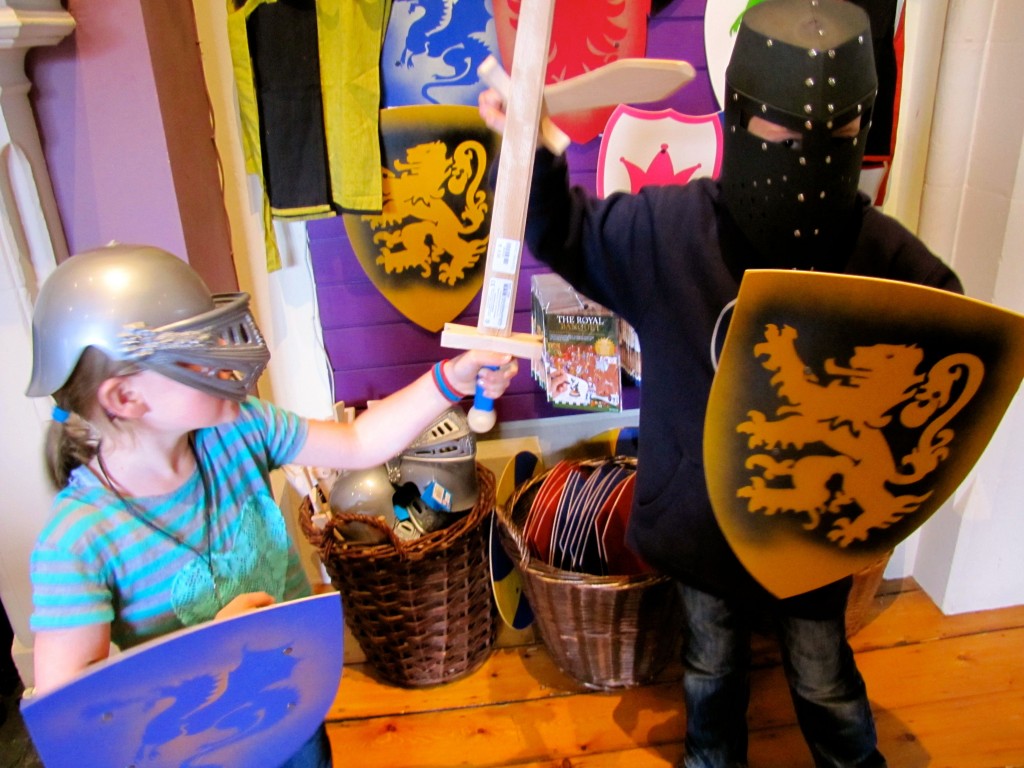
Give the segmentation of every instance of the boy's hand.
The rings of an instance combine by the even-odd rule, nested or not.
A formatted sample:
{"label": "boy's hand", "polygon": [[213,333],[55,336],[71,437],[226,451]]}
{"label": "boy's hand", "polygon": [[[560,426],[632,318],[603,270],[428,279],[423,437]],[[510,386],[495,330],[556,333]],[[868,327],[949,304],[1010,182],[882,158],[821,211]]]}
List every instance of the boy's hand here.
{"label": "boy's hand", "polygon": [[499,92],[491,87],[481,92],[478,98],[479,113],[487,126],[492,130],[500,134],[504,132],[506,121],[506,109],[504,101]]}

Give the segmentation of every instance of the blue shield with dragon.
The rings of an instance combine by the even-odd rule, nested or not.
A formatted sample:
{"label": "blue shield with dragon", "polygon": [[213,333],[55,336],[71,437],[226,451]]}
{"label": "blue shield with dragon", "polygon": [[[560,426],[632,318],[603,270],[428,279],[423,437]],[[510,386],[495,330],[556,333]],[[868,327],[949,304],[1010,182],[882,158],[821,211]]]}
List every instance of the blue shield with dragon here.
{"label": "blue shield with dragon", "polygon": [[251,766],[280,765],[307,741],[325,717],[335,698],[342,672],[344,622],[340,598],[334,593],[288,601],[266,608],[192,626],[126,650],[94,664],[62,686],[43,695],[27,695],[20,710],[42,763],[51,768],[108,768],[112,766]]}
{"label": "blue shield with dragon", "polygon": [[383,207],[380,213],[345,214],[343,221],[353,249],[366,274],[382,294],[409,320],[431,331],[437,331],[460,314],[480,290],[484,273],[493,194],[488,182],[489,169],[496,160],[500,137],[486,127],[474,106],[418,105],[381,110]]}
{"label": "blue shield with dragon", "polygon": [[894,281],[808,272],[757,270],[745,273],[712,386],[705,426],[704,457],[709,494],[717,521],[732,549],[749,572],[777,597],[790,597],[853,574],[877,561],[926,521],[960,486],[984,450],[1024,377],[1024,316],[956,294]]}
{"label": "blue shield with dragon", "polygon": [[498,56],[498,47],[491,3],[487,0],[393,0],[382,50],[380,70],[383,106],[390,107],[418,104],[451,104],[476,105],[478,95],[485,87],[476,70],[489,55]]}

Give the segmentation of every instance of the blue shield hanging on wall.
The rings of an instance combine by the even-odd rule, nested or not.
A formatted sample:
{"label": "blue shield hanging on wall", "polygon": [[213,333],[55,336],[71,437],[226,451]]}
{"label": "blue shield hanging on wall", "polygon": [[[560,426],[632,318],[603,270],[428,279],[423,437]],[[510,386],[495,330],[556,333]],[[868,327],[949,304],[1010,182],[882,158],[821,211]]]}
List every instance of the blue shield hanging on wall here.
{"label": "blue shield hanging on wall", "polygon": [[422,104],[453,104],[476,105],[479,92],[484,88],[476,69],[490,55],[499,56],[493,17],[488,0],[393,0],[381,58],[382,105],[388,107]]}

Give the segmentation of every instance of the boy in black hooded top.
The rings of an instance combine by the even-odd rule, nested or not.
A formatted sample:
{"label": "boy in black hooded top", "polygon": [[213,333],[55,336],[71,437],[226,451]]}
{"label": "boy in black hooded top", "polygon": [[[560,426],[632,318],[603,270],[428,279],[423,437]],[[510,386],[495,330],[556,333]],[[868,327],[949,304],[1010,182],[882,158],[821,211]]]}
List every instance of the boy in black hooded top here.
{"label": "boy in black hooded top", "polygon": [[[958,277],[901,224],[877,211],[857,188],[876,85],[868,17],[855,4],[838,0],[766,0],[745,13],[726,76],[725,140],[721,177],[593,199],[582,188],[570,188],[565,160],[538,150],[527,220],[527,243],[532,253],[588,296],[619,314],[638,331],[644,358],[637,487],[627,542],[652,566],[678,579],[687,617],[685,662],[686,768],[732,768],[746,765],[751,625],[767,615],[777,632],[799,724],[817,766],[884,766],[866,690],[845,636],[845,609],[851,578],[781,601],[755,582],[733,553],[714,518],[705,483],[702,450],[705,413],[714,372],[710,349],[720,348],[726,323],[719,323],[735,299],[743,272],[749,268],[797,268],[884,278],[962,292]],[[501,97],[489,90],[481,95],[481,116],[497,131],[504,127]]]}

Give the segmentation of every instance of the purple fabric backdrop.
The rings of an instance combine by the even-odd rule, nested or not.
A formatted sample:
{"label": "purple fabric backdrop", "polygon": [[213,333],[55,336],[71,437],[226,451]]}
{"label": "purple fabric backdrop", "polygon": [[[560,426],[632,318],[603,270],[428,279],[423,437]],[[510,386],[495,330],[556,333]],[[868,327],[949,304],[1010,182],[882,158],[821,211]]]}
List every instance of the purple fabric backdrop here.
{"label": "purple fabric backdrop", "polygon": [[[437,359],[457,353],[440,347],[440,337],[408,321],[375,289],[352,252],[341,217],[309,222],[308,227],[313,266],[326,348],[335,374],[337,399],[360,407],[366,400],[382,397],[412,381]],[[695,81],[670,99],[644,108],[659,109],[669,107],[685,113],[699,115],[719,111],[707,73],[702,30],[705,0],[674,0],[654,15],[649,22],[648,53],[650,57],[688,60],[699,72]],[[524,365],[506,396],[497,405],[499,419],[505,421],[537,418],[574,413],[547,405],[545,394],[531,378],[528,365]],[[573,181],[593,192],[600,138],[585,145],[570,147],[568,152]],[[545,269],[527,253],[523,260],[517,292],[513,330],[529,332],[530,277]],[[623,407],[632,409],[640,404],[637,386],[624,384]],[[476,298],[455,322],[476,326],[479,303]]]}

